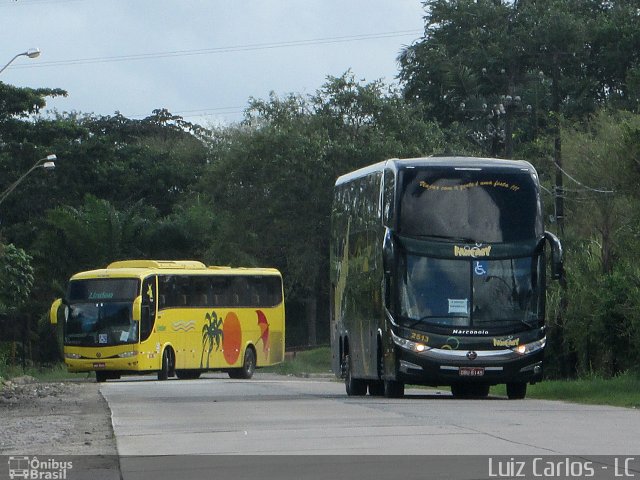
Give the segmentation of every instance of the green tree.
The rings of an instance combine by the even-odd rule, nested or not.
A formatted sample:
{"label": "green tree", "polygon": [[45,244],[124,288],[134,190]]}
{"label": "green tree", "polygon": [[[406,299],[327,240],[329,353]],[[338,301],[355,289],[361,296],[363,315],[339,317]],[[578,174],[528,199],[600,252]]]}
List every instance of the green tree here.
{"label": "green tree", "polygon": [[186,258],[197,259],[213,264],[219,262],[213,250],[218,238],[221,234],[221,224],[214,209],[201,199],[202,194],[198,193],[191,197],[184,199],[181,204],[174,206],[172,213],[153,222],[148,226],[147,243],[143,248],[144,254],[151,258],[174,259],[182,259]]}
{"label": "green tree", "polygon": [[86,195],[84,204],[78,208],[63,206],[50,210],[47,214],[45,228],[41,231],[38,241],[33,247],[38,253],[41,264],[47,265],[47,271],[56,273],[56,277],[63,282],[71,275],[77,271],[102,267],[118,259],[135,258],[147,258],[147,245],[152,223],[156,215],[153,209],[143,207],[141,202],[135,203],[122,210],[116,209],[109,201],[97,198],[92,195]]}
{"label": "green tree", "polygon": [[603,104],[614,104],[636,109],[638,102],[633,79],[637,77],[638,57],[637,3],[626,0],[603,2],[591,0],[509,1],[480,0],[425,0],[425,35],[422,40],[404,49],[400,56],[400,78],[403,82],[405,99],[423,104],[428,118],[436,118],[444,127],[466,126],[466,135],[490,154],[510,157],[516,147],[530,141],[547,128],[558,130],[558,115],[583,120]]}
{"label": "green tree", "polygon": [[288,299],[291,303],[314,301],[320,284],[320,264],[327,230],[328,192],[330,192],[330,176],[327,165],[323,160],[323,150],[327,142],[323,131],[314,129],[312,116],[305,113],[299,98],[289,98],[282,101],[272,96],[270,103],[253,102],[250,124],[227,132],[201,187],[212,196],[214,210],[220,215],[225,227],[215,241],[212,256],[220,262],[238,265],[259,265],[276,266],[284,272]]}
{"label": "green tree", "polygon": [[613,375],[637,365],[640,360],[640,351],[636,348],[640,337],[640,271],[635,260],[635,253],[640,247],[640,196],[637,191],[640,175],[637,159],[640,152],[640,116],[624,112],[613,113],[602,111],[591,120],[586,128],[567,127],[563,130],[565,158],[567,225],[565,243],[570,266],[568,309],[565,322],[567,338],[576,355],[578,372],[594,372],[606,375]]}
{"label": "green tree", "polygon": [[67,92],[58,88],[41,88],[35,89],[31,88],[17,87],[4,83],[0,81],[0,124],[4,129],[9,128],[13,121],[17,117],[26,117],[31,114],[37,114],[46,104],[46,97],[67,96]]}
{"label": "green tree", "polygon": [[[15,364],[16,350],[16,339],[22,336],[24,350],[27,346],[25,340],[30,338],[30,330],[29,319],[20,314],[21,308],[26,302],[30,295],[34,281],[34,270],[31,264],[32,258],[23,250],[12,244],[5,245],[0,242],[0,331],[4,340],[12,339],[10,346],[10,354],[11,362]],[[25,354],[23,349],[23,358]]]}
{"label": "green tree", "polygon": [[12,244],[5,245],[0,243],[0,316],[14,314],[26,301],[30,295],[34,280],[34,271],[31,265],[32,258],[23,250]]}
{"label": "green tree", "polygon": [[289,322],[290,341],[315,344],[318,337],[327,340],[328,285],[328,244],[333,185],[338,176],[356,168],[392,157],[415,156],[441,151],[443,143],[439,128],[422,120],[421,109],[407,105],[396,91],[378,82],[356,82],[351,72],[338,77],[329,77],[324,86],[313,96],[290,95],[281,99],[273,95],[267,100],[251,100],[244,125],[217,132],[213,142],[213,160],[199,187],[209,194],[221,228],[215,239],[211,256],[225,263],[275,266],[284,272],[289,318],[305,318],[306,329],[300,328],[300,322]]}

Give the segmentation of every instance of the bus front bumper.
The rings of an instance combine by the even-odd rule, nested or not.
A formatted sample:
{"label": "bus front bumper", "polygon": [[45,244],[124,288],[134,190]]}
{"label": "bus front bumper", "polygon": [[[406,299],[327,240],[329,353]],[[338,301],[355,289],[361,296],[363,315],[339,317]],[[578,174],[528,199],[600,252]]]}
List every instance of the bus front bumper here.
{"label": "bus front bumper", "polygon": [[397,352],[397,368],[399,380],[405,383],[418,384],[433,386],[450,385],[463,382],[486,383],[493,385],[514,382],[535,383],[542,380],[544,348],[528,354],[520,354],[510,349],[479,351],[432,349],[421,352],[413,352],[398,347]]}
{"label": "bus front bumper", "polygon": [[73,358],[80,356],[76,355],[72,357],[69,355],[65,355],[65,363],[69,372],[87,372],[104,370],[105,371],[135,371],[142,370],[141,366],[138,360],[138,356],[134,355],[122,357],[98,358],[85,358],[87,357]]}

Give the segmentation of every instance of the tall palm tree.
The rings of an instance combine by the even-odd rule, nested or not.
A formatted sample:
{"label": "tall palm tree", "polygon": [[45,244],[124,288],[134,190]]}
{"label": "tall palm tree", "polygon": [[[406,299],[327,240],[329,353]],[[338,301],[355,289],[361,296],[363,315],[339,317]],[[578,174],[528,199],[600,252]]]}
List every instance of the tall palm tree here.
{"label": "tall palm tree", "polygon": [[214,310],[211,314],[207,313],[205,317],[206,323],[202,329],[202,348],[200,368],[203,368],[203,360],[205,348],[208,349],[206,368],[209,368],[210,360],[210,355],[212,352],[215,344],[216,351],[219,351],[223,337],[223,332],[221,328],[223,323],[222,318],[218,318]]}

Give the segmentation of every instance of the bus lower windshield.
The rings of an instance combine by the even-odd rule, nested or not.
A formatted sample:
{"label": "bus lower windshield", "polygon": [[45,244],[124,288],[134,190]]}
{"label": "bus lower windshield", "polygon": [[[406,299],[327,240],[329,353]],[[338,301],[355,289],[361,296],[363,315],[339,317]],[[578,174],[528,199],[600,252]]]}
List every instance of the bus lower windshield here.
{"label": "bus lower windshield", "polygon": [[133,343],[138,341],[139,333],[138,322],[133,320],[132,313],[133,301],[137,295],[139,282],[137,279],[92,279],[70,281],[67,298],[68,308],[64,331],[64,341],[65,345],[90,346],[108,346]]}
{"label": "bus lower windshield", "polygon": [[401,256],[398,305],[403,325],[421,330],[428,326],[515,329],[540,327],[541,296],[539,274],[541,257],[532,257],[498,260],[439,259],[416,255],[408,254]]}

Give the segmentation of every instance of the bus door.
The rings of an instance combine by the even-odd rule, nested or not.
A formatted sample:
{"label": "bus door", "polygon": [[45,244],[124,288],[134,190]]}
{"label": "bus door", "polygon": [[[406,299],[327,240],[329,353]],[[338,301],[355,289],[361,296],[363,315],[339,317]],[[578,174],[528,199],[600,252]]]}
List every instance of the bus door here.
{"label": "bus door", "polygon": [[142,303],[141,314],[140,337],[141,342],[147,339],[153,330],[157,313],[157,295],[156,276],[152,276],[145,278],[142,284]]}

